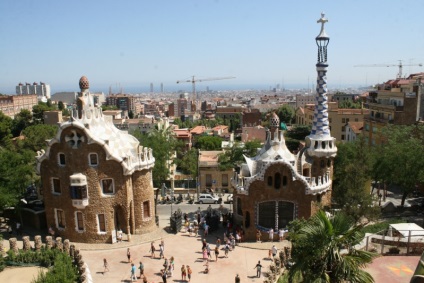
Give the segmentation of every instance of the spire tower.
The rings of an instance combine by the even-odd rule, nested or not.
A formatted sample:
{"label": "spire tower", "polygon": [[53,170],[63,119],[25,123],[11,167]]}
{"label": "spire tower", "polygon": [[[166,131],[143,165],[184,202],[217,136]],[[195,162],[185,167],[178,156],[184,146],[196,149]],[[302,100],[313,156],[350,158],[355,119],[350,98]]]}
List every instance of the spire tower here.
{"label": "spire tower", "polygon": [[321,29],[319,34],[315,39],[318,49],[318,55],[316,67],[317,73],[317,80],[315,100],[314,118],[312,128],[310,135],[306,137],[306,142],[309,155],[319,157],[335,157],[337,150],[335,143],[335,138],[331,137],[328,115],[327,79],[326,76],[328,66],[327,61],[327,47],[330,40],[329,36],[326,33],[324,26],[328,21],[325,17],[325,13],[321,13],[321,18],[316,22],[321,24]]}

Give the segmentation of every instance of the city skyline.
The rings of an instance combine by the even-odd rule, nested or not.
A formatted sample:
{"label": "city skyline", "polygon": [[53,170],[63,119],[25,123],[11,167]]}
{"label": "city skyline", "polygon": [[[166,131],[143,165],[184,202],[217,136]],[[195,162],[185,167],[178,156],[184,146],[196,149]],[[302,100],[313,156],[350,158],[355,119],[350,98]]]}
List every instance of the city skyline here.
{"label": "city skyline", "polygon": [[[424,71],[423,67],[413,66],[424,62],[424,58],[419,49],[424,40],[419,34],[420,17],[413,17],[414,11],[424,7],[424,2],[414,1],[337,1],[286,3],[282,1],[243,1],[78,1],[67,2],[22,0],[0,2],[0,30],[2,38],[0,93],[14,94],[17,83],[44,82],[51,85],[52,93],[60,91],[76,91],[75,79],[85,75],[91,80],[93,90],[108,91],[109,86],[113,88],[149,90],[151,82],[157,92],[164,83],[165,91],[181,90],[191,92],[191,83],[177,85],[175,81],[190,79],[192,75],[201,78],[234,76],[236,79],[197,83],[198,90],[255,86],[295,86],[307,88],[316,84],[315,64],[316,60],[316,46],[314,40],[318,34],[320,13],[324,12],[329,21],[325,28],[330,38],[328,84],[329,89],[345,86],[365,86],[396,78],[399,60],[403,60],[403,75]],[[388,64],[392,67],[354,67],[354,65]]]}

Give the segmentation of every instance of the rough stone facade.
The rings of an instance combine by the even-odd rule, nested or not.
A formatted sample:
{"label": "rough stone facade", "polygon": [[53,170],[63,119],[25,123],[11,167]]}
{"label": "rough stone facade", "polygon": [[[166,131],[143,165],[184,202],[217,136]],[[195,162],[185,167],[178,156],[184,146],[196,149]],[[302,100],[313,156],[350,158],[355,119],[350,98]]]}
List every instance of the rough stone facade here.
{"label": "rough stone facade", "polygon": [[[111,242],[117,231],[121,229],[125,234],[139,234],[151,232],[156,228],[154,210],[154,199],[152,179],[152,168],[154,164],[154,159],[148,149],[140,147],[134,138],[110,125],[106,125],[100,109],[88,108],[87,101],[83,102],[79,101],[78,117],[62,124],[56,137],[49,142],[49,146],[46,152],[40,152],[38,158],[38,171],[41,176],[45,206],[47,225],[54,228],[56,234],[73,241],[79,242],[102,243]],[[79,97],[90,97],[88,90],[83,89]],[[98,115],[95,119],[92,115]]]}
{"label": "rough stone facade", "polygon": [[269,116],[270,129],[267,135],[267,140],[256,156],[250,158],[245,156],[246,163],[241,166],[240,171],[235,173],[232,179],[232,183],[234,187],[233,206],[234,223],[245,231],[245,240],[255,240],[258,230],[262,233],[266,233],[262,239],[269,239],[269,234],[278,239],[278,230],[285,230],[292,220],[300,218],[309,218],[319,210],[331,206],[331,197],[333,166],[337,150],[334,137],[331,136],[328,115],[328,101],[326,83],[327,61],[327,53],[326,48],[329,39],[324,30],[324,25],[327,21],[322,13],[322,17],[318,22],[322,23],[321,33],[316,39],[318,46],[326,46],[318,51],[317,73],[318,73],[313,122],[311,133],[306,138],[305,146],[296,155],[290,152],[286,146],[284,136],[280,128],[280,119],[275,113]]}

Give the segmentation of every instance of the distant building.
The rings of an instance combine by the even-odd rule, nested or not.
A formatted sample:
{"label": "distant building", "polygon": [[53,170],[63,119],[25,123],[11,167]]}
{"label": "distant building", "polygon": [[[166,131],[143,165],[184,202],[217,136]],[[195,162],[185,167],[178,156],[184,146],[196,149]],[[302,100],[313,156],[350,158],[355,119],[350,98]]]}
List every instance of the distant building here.
{"label": "distant building", "polygon": [[[78,96],[78,92],[56,92],[58,93],[54,93],[51,97],[51,100],[57,103],[61,101],[62,102],[67,105],[71,105],[74,103]],[[90,94],[93,96],[94,103],[99,106],[103,105],[106,101],[105,94],[102,92],[94,92]]]}
{"label": "distant building", "polygon": [[44,118],[44,124],[57,126],[59,124],[63,122],[62,111],[54,110],[56,111],[45,111],[43,112]]}
{"label": "distant building", "polygon": [[12,118],[17,114],[23,109],[26,109],[32,112],[33,105],[34,106],[38,104],[38,100],[36,95],[34,94],[32,95],[4,95],[0,96],[0,111],[4,113],[6,115]]}
{"label": "distant building", "polygon": [[[328,102],[328,114],[330,126],[332,134],[337,140],[342,141],[346,141],[345,131],[346,133],[345,125],[349,122],[364,122],[364,116],[369,113],[369,109],[346,109],[338,108],[338,102]],[[307,104],[305,107],[301,107],[296,110],[296,124],[301,125],[312,125],[314,117],[315,105],[311,104]]]}
{"label": "distant building", "polygon": [[223,171],[222,172],[219,168],[218,156],[225,151],[199,151],[199,162],[198,166],[199,174],[199,180],[200,188],[201,192],[209,191],[216,192],[217,190],[232,191],[231,187],[230,180],[233,174],[233,168]]}
{"label": "distant building", "polygon": [[106,99],[106,105],[111,106],[115,106],[119,109],[127,112],[131,111],[136,115],[140,114],[141,112],[141,104],[138,102],[136,97],[131,95],[125,94],[117,94],[115,95],[109,95]]}
{"label": "distant building", "polygon": [[262,116],[261,112],[257,109],[253,108],[249,108],[248,110],[242,112],[241,121],[241,126],[244,127],[251,127],[261,125],[262,121]]}
{"label": "distant building", "polygon": [[262,142],[262,143],[266,141],[267,133],[267,129],[262,126],[258,125],[259,126],[248,127],[244,127],[242,128],[241,141],[245,143],[249,141],[258,140]]}
{"label": "distant building", "polygon": [[351,142],[356,140],[362,132],[363,128],[364,122],[348,122],[345,127],[346,130],[345,135],[346,139],[344,140],[347,142]]}
{"label": "distant building", "polygon": [[369,93],[367,106],[369,110],[368,115],[365,116],[363,134],[369,144],[378,144],[380,141],[377,135],[381,128],[389,124],[400,125],[411,125],[424,118],[424,97],[422,91],[422,85],[421,80],[424,75],[424,73],[410,75],[407,79],[390,80],[382,84],[377,86],[377,90]]}
{"label": "distant building", "polygon": [[27,83],[24,84],[20,83],[16,87],[16,94],[21,95],[36,95],[38,100],[40,101],[47,102],[47,100],[51,98],[50,89],[50,85],[46,84],[42,82],[38,83],[34,82],[33,84]]}

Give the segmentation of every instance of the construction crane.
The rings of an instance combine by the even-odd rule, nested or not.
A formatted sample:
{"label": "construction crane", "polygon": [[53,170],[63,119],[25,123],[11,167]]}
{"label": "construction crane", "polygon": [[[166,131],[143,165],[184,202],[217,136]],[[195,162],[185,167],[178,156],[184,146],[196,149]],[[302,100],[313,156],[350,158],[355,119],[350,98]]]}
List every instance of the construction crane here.
{"label": "construction crane", "polygon": [[356,65],[353,67],[397,67],[399,68],[397,76],[397,79],[403,78],[402,77],[403,71],[402,73],[403,66],[417,66],[422,67],[423,65],[422,63],[416,64],[408,64],[406,65],[402,64],[402,59],[401,61],[400,59],[398,64],[380,64],[362,65]]}
{"label": "construction crane", "polygon": [[194,74],[191,78],[192,79],[184,80],[179,80],[176,82],[177,84],[182,83],[192,83],[192,98],[196,106],[196,112],[199,109],[197,104],[198,102],[198,98],[196,92],[196,84],[197,82],[210,81],[221,80],[228,79],[232,79],[236,78],[231,76],[229,77],[219,77],[211,78],[199,79],[195,79],[195,78]]}

